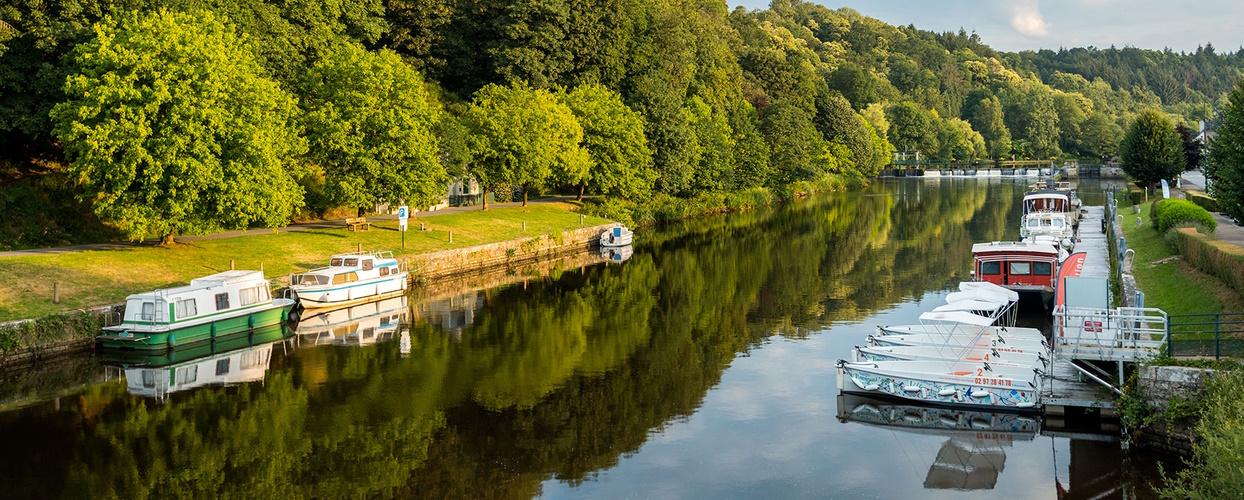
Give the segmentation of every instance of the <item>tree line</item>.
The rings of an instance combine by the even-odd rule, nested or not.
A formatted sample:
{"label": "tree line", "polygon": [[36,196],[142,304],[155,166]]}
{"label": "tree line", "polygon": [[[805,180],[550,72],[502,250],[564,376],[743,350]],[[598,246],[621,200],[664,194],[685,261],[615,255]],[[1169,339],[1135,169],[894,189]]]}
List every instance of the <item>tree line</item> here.
{"label": "tree line", "polygon": [[[787,186],[831,176],[859,179],[875,176],[899,150],[938,160],[1108,158],[1116,154],[1125,129],[1144,109],[1160,109],[1169,116],[1197,118],[1238,73],[1237,54],[1218,55],[1211,47],[1190,55],[1131,50],[1016,53],[994,52],[973,33],[938,33],[883,23],[847,8],[835,10],[798,0],[775,0],[767,10],[729,9],[722,0],[378,0],[328,5],[307,0],[240,2],[28,0],[0,7],[0,145],[13,179],[58,172],[98,217],[132,238],[283,223],[297,213],[399,201],[424,206],[443,196],[447,180],[474,178],[488,191],[574,191],[634,200]],[[1154,59],[1139,79],[1107,73],[1098,62]],[[1159,88],[1169,75],[1197,67],[1179,91]]]}

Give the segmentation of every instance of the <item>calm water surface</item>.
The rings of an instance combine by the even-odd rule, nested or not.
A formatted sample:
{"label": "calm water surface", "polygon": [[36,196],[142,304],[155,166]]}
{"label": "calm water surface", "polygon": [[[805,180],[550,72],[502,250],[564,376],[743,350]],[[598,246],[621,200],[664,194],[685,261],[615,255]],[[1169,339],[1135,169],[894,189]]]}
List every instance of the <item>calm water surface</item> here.
{"label": "calm water surface", "polygon": [[[1156,459],[1124,451],[1111,436],[1041,434],[1038,418],[933,411],[839,395],[834,367],[879,324],[913,322],[968,276],[971,243],[1016,238],[1023,184],[1010,181],[943,180],[881,182],[865,191],[822,197],[776,208],[645,231],[626,262],[575,267],[524,280],[517,270],[510,285],[389,301],[303,319],[296,332],[272,331],[169,357],[77,360],[5,377],[0,385],[0,498],[189,496],[193,497],[648,498],[1146,498]],[[1081,195],[1092,202],[1094,187],[1084,186]],[[1036,313],[1027,322],[1045,324]]]}

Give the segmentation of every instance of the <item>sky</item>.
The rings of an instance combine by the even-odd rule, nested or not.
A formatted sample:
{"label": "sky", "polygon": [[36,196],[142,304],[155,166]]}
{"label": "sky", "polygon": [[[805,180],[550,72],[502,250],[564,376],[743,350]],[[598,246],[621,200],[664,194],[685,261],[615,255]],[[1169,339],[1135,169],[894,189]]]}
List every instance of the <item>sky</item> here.
{"label": "sky", "polygon": [[[1212,43],[1218,53],[1233,52],[1244,45],[1244,9],[1237,0],[1205,0],[1197,2],[1162,0],[856,0],[849,1],[809,0],[836,9],[844,6],[893,25],[914,24],[917,28],[936,32],[957,31],[961,28],[978,33],[986,44],[998,50],[1013,51],[1095,46],[1099,48],[1131,46],[1159,50],[1169,48],[1177,52],[1194,52],[1198,46]],[[726,0],[732,9],[740,5],[750,9],[767,8],[770,0]]]}

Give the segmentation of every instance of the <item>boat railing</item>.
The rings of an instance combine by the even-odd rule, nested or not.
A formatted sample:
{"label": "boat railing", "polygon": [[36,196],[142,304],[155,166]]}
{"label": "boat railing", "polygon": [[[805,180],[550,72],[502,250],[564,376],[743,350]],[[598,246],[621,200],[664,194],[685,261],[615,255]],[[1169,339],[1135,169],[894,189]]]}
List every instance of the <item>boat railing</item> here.
{"label": "boat railing", "polygon": [[1143,361],[1157,356],[1166,345],[1168,318],[1164,311],[1154,308],[1135,308],[1123,307],[1111,309],[1057,306],[1054,313],[1056,355],[1067,358],[1106,361]]}

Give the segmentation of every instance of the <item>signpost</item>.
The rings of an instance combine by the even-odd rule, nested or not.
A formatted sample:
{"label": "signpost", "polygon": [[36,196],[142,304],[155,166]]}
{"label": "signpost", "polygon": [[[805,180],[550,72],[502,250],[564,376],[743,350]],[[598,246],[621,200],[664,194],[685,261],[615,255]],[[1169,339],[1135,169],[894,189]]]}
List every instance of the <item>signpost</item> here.
{"label": "signpost", "polygon": [[402,234],[402,248],[404,251],[404,236],[407,229],[407,220],[409,216],[409,207],[404,205],[398,208],[399,229]]}

